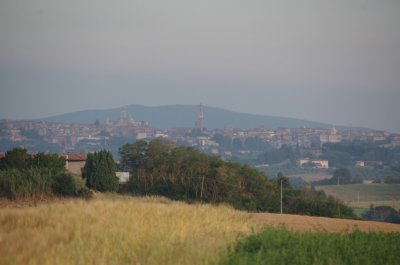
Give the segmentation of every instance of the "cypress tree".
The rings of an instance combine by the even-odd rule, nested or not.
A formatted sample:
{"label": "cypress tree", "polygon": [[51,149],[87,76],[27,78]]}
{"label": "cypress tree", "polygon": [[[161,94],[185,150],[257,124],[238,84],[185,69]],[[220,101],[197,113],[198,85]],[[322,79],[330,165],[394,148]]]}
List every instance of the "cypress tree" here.
{"label": "cypress tree", "polygon": [[101,150],[92,154],[88,154],[86,163],[83,172],[83,176],[86,180],[86,184],[89,188],[103,192],[105,191],[109,191],[113,192],[118,190],[119,185],[117,176],[116,175],[117,167],[112,155],[109,151],[105,150]]}

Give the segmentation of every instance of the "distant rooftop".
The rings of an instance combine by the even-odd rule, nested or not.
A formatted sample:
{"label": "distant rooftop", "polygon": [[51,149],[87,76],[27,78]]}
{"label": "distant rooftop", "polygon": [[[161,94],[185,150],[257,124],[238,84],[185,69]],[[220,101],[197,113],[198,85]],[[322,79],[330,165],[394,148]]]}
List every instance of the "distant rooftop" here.
{"label": "distant rooftop", "polygon": [[62,157],[66,159],[68,161],[86,161],[86,155],[82,154],[60,154],[60,157]]}

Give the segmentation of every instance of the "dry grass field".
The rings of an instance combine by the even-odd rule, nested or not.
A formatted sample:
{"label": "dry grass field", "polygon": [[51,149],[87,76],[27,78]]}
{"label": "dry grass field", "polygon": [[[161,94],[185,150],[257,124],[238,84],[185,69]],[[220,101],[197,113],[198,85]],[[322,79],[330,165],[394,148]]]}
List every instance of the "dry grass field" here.
{"label": "dry grass field", "polygon": [[300,216],[272,214],[257,214],[238,211],[224,205],[216,206],[195,204],[191,205],[158,197],[140,198],[108,194],[96,194],[95,198],[90,201],[71,199],[40,203],[35,206],[13,206],[0,208],[0,264],[114,264],[216,264],[227,251],[227,247],[240,238],[262,229],[267,225],[277,226],[284,223],[290,229],[301,231],[312,230],[336,232],[356,227],[365,231],[400,232],[400,226],[392,224]]}

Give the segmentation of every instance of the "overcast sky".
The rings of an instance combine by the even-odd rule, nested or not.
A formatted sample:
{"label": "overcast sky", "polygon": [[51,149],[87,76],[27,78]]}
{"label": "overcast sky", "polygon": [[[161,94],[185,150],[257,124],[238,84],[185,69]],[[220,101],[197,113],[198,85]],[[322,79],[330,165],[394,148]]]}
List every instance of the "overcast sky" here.
{"label": "overcast sky", "polygon": [[0,0],[0,118],[17,119],[37,118],[79,110],[118,107],[129,104],[156,105],[179,104],[203,104],[242,112],[299,118],[341,125],[363,126],[400,133],[400,0],[304,0],[300,1],[236,0],[41,0]]}

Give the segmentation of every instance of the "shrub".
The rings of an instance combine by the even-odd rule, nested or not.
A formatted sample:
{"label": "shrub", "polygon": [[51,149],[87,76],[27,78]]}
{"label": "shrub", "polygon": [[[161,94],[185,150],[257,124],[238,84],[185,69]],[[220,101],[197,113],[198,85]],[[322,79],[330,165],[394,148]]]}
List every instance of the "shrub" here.
{"label": "shrub", "polygon": [[53,182],[52,184],[53,192],[58,195],[65,196],[77,196],[87,198],[91,198],[92,194],[91,190],[86,187],[84,181],[77,177],[75,177],[69,174],[63,173],[53,177]]}
{"label": "shrub", "polygon": [[93,197],[93,192],[88,187],[84,186],[78,190],[78,196],[82,198],[89,199]]}
{"label": "shrub", "polygon": [[0,195],[7,198],[12,199],[31,198],[43,196],[48,195],[52,193],[51,186],[51,179],[48,175],[43,173],[41,170],[35,169],[18,170],[16,169],[8,169],[6,170],[0,171]]}

